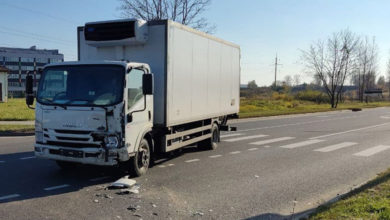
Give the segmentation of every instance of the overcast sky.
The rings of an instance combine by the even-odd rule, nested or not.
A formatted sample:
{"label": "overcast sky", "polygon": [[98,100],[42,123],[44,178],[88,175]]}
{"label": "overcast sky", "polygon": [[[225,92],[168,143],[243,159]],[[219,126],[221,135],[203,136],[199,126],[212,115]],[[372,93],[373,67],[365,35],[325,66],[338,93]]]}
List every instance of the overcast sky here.
{"label": "overcast sky", "polygon": [[[375,36],[380,50],[380,74],[385,75],[387,62],[390,52],[390,30],[389,26],[390,16],[390,1],[386,0],[240,0],[214,0],[204,15],[213,24],[217,26],[215,35],[226,40],[236,43],[241,46],[242,60],[242,84],[254,79],[260,85],[269,85],[273,82],[274,72],[273,62],[277,53],[283,65],[279,67],[278,80],[283,80],[285,75],[291,75],[300,74],[305,82],[311,82],[311,76],[306,74],[300,60],[301,49],[306,49],[314,41],[325,38],[334,32],[348,29],[360,35]],[[0,7],[0,46],[27,47],[35,45],[39,48],[58,49],[65,55],[65,60],[69,61],[77,59],[77,46],[76,27],[82,25],[86,22],[119,18],[120,13],[117,9],[119,5],[118,0],[1,0]]]}

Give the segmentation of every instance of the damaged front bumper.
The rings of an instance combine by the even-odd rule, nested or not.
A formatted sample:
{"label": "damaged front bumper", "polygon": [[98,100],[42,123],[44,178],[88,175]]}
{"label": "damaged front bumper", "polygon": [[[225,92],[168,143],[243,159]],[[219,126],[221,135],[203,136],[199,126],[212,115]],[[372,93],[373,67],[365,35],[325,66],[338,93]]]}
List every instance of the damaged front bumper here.
{"label": "damaged front bumper", "polygon": [[72,162],[84,164],[96,165],[103,166],[112,166],[117,165],[119,161],[125,161],[129,159],[129,155],[125,149],[109,149],[107,158],[106,156],[106,151],[102,148],[74,148],[55,146],[48,145],[42,144],[35,144],[35,157],[40,158]]}

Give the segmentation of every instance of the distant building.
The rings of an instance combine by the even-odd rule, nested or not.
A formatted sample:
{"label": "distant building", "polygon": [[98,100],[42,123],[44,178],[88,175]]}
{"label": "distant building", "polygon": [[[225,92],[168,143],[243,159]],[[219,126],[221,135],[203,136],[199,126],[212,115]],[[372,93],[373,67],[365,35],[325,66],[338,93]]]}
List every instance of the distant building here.
{"label": "distant building", "polygon": [[37,70],[47,64],[52,63],[63,62],[64,58],[64,54],[60,54],[58,50],[54,50],[38,49],[34,46],[26,49],[24,48],[18,48],[0,47],[0,65],[4,66],[10,70],[8,77],[8,88],[9,96],[16,97],[23,96],[25,88],[25,84],[26,74],[28,71],[32,72],[34,80],[34,89],[35,91],[37,86],[40,78],[40,74]]}
{"label": "distant building", "polygon": [[248,89],[248,84],[240,84],[240,89]]}
{"label": "distant building", "polygon": [[7,102],[8,94],[8,74],[9,70],[7,68],[0,66],[0,102]]}

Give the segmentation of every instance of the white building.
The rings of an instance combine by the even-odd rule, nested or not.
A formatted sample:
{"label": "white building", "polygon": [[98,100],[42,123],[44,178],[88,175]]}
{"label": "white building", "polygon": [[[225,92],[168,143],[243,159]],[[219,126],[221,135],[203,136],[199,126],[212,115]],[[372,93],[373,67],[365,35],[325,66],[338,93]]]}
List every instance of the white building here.
{"label": "white building", "polygon": [[8,74],[9,70],[7,68],[0,66],[0,102],[7,102],[8,94]]}
{"label": "white building", "polygon": [[40,78],[40,73],[37,71],[39,67],[42,67],[48,63],[52,63],[63,62],[64,58],[64,54],[60,54],[58,50],[37,49],[35,46],[28,48],[18,48],[0,47],[0,65],[4,66],[10,70],[8,77],[8,91],[11,97],[18,97],[23,96],[25,88],[25,82],[26,74],[29,70],[33,74],[34,80],[34,90],[35,90]]}

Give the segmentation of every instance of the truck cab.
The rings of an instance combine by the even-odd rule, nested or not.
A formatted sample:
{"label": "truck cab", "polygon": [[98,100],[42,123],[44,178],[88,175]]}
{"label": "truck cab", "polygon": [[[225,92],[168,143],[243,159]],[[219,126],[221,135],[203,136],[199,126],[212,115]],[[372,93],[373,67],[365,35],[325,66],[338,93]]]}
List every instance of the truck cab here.
{"label": "truck cab", "polygon": [[[128,161],[130,157],[135,155],[135,146],[139,146],[140,138],[140,133],[146,133],[153,128],[153,119],[152,76],[148,65],[140,63],[106,61],[104,62],[69,62],[47,65],[43,70],[42,76],[36,96],[36,110],[35,131],[36,136],[35,153],[37,157],[57,160],[60,166],[65,166],[73,162],[97,165],[115,165],[121,162]],[[150,157],[150,152],[144,152],[146,157]]]}

